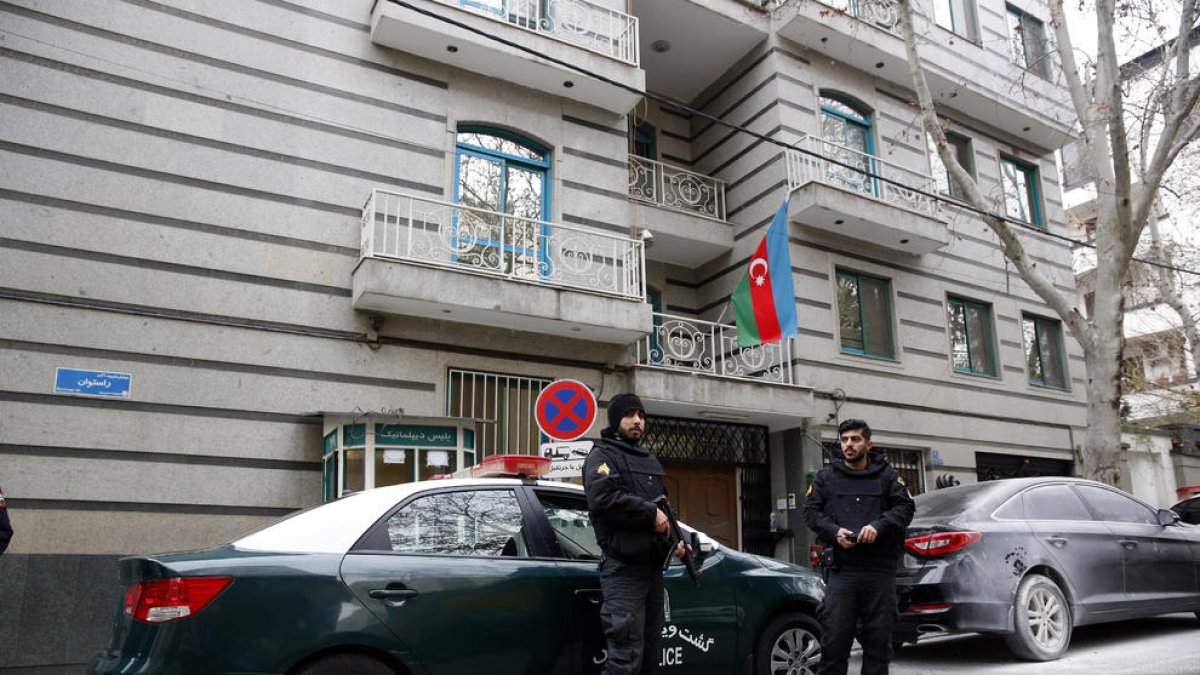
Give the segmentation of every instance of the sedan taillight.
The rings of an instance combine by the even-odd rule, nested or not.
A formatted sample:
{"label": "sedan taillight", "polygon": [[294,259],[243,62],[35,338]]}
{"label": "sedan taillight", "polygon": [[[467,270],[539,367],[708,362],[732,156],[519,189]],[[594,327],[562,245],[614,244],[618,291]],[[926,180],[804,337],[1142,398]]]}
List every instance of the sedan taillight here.
{"label": "sedan taillight", "polygon": [[981,532],[966,531],[964,532],[940,532],[907,538],[904,543],[905,547],[914,554],[923,557],[934,557],[948,554],[966,548],[981,540]]}
{"label": "sedan taillight", "polygon": [[232,581],[232,577],[175,577],[135,583],[129,587],[125,596],[124,613],[138,620],[151,623],[162,623],[185,618],[196,614],[220,594]]}

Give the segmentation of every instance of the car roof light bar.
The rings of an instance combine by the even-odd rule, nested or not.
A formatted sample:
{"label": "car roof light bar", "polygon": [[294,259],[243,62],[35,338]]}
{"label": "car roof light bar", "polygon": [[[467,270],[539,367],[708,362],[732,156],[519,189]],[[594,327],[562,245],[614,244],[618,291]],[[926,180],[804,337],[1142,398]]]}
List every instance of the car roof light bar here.
{"label": "car roof light bar", "polygon": [[547,457],[533,455],[499,454],[484,458],[479,464],[456,471],[452,473],[433,476],[433,479],[504,477],[531,478],[538,478],[547,475],[551,468],[551,460]]}

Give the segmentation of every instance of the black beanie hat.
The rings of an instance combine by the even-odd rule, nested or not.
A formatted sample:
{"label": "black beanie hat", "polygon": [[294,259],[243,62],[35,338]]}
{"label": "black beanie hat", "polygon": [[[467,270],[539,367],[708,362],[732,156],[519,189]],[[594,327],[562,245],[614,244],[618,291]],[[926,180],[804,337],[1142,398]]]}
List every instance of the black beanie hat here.
{"label": "black beanie hat", "polygon": [[637,395],[630,393],[624,393],[616,396],[611,399],[608,405],[607,412],[609,424],[609,428],[615,431],[619,428],[620,422],[629,411],[634,410],[640,410],[645,414],[645,408]]}

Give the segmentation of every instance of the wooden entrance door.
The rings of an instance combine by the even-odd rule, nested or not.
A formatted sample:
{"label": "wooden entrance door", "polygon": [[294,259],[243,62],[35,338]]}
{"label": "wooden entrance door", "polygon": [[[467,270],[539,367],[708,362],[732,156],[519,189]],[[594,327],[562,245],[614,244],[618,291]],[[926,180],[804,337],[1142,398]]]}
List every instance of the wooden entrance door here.
{"label": "wooden entrance door", "polygon": [[664,483],[668,491],[669,497],[681,520],[731,548],[739,549],[736,470],[731,466],[716,466],[681,464],[665,464]]}

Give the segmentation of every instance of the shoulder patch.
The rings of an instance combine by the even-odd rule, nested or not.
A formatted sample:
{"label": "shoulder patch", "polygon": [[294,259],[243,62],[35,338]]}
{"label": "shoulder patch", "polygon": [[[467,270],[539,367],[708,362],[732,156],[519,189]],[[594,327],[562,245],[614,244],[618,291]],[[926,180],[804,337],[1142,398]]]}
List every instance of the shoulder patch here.
{"label": "shoulder patch", "polygon": [[810,484],[807,489],[806,493],[806,497],[811,496],[811,495],[813,491],[813,486],[814,485]]}
{"label": "shoulder patch", "polygon": [[907,485],[903,477],[898,474],[897,473],[896,479],[899,485],[903,487],[907,487]]}
{"label": "shoulder patch", "polygon": [[597,468],[595,472],[598,475],[609,475],[611,472],[609,468],[606,463],[601,463]]}

